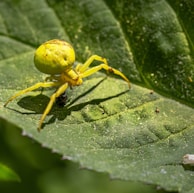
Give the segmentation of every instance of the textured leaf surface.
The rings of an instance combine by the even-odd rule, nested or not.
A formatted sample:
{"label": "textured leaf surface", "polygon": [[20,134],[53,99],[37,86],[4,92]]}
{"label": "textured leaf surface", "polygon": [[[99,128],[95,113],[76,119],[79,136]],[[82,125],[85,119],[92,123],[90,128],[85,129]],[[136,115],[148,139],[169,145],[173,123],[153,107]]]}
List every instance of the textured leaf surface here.
{"label": "textured leaf surface", "polygon": [[[23,130],[23,134],[29,136],[38,141],[43,145],[61,154],[64,158],[79,162],[82,167],[109,173],[111,177],[126,180],[139,181],[156,185],[171,191],[188,192],[193,190],[193,167],[185,168],[182,164],[182,158],[185,153],[193,153],[194,146],[193,142],[194,130],[194,112],[193,108],[194,95],[193,30],[193,12],[194,6],[192,1],[134,1],[88,1],[84,0],[78,1],[55,1],[51,0],[45,1],[18,1],[6,0],[0,3],[0,90],[0,108],[1,122],[5,122],[10,125],[14,124]],[[130,90],[125,82],[110,75],[106,79],[106,75],[100,72],[86,79],[83,85],[67,91],[68,98],[67,105],[63,108],[59,108],[55,105],[47,118],[42,132],[38,133],[36,129],[40,117],[54,90],[50,89],[42,91],[38,90],[21,97],[9,104],[8,108],[3,108],[4,102],[17,91],[25,88],[37,82],[44,80],[45,76],[37,71],[33,65],[33,56],[35,48],[44,41],[53,38],[64,39],[72,43],[76,51],[78,62],[84,62],[90,55],[95,54],[108,58],[110,65],[122,71],[133,83]],[[188,21],[184,16],[184,10],[188,8]]]}

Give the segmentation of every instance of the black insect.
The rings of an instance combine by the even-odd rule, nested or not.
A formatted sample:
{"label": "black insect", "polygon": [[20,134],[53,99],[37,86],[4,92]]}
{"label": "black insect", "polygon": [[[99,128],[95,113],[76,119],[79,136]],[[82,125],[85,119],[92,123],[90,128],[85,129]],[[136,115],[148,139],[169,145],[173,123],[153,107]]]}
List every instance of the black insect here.
{"label": "black insect", "polygon": [[63,94],[56,98],[56,104],[60,107],[64,107],[66,105],[67,99],[67,95],[66,90]]}

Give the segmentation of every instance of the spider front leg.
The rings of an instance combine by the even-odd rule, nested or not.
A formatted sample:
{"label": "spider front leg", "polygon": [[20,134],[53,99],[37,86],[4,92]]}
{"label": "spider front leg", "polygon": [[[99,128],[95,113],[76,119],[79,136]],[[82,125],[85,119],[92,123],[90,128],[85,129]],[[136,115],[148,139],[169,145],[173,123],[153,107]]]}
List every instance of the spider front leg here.
{"label": "spider front leg", "polygon": [[[82,66],[80,64],[79,67],[75,70],[77,70],[81,77],[82,78],[89,76],[93,74],[102,69],[120,76],[121,77],[128,83],[128,84],[130,88],[130,81],[128,79],[123,73],[116,69],[109,66],[106,59],[101,57],[97,55],[94,55],[90,57]],[[88,68],[90,65],[94,60],[100,61],[104,63],[97,66],[93,67],[89,69]]]}
{"label": "spider front leg", "polygon": [[90,66],[92,62],[96,60],[97,61],[103,62],[104,64],[108,65],[106,58],[104,58],[100,56],[96,55],[92,55],[83,65],[79,64],[76,66],[76,71],[79,71],[77,72],[82,73],[86,71],[89,66]]}
{"label": "spider front leg", "polygon": [[38,130],[39,132],[42,128],[43,121],[44,121],[47,115],[50,111],[57,97],[58,97],[63,94],[68,87],[68,83],[66,83],[64,84],[58,88],[58,89],[50,98],[50,100],[41,118],[39,122]]}
{"label": "spider front leg", "polygon": [[57,82],[41,82],[37,83],[34,85],[21,91],[20,91],[8,99],[8,100],[4,105],[5,108],[8,104],[8,103],[12,101],[16,98],[26,93],[30,92],[39,88],[42,87],[42,88],[51,87],[59,86],[59,83]]}

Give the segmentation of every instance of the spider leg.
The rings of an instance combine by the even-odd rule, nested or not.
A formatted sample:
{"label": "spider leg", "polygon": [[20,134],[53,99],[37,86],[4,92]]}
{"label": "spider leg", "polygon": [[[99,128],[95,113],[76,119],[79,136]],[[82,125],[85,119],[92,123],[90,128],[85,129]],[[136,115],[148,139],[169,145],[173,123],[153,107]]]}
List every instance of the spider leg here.
{"label": "spider leg", "polygon": [[120,71],[109,66],[107,65],[109,64],[100,64],[100,65],[93,67],[87,70],[80,74],[81,78],[83,78],[91,75],[102,69],[106,70],[107,71],[115,74],[120,76],[121,77],[128,83],[129,87],[130,87],[130,82],[126,76],[121,72]]}
{"label": "spider leg", "polygon": [[79,63],[78,63],[75,68],[76,73],[77,72],[80,72],[80,69],[83,65]]}
{"label": "spider leg", "polygon": [[[44,81],[45,82],[53,82],[57,80],[57,78],[53,75],[49,75],[51,76],[47,76]],[[44,87],[42,87],[41,90],[41,95],[44,90]]]}
{"label": "spider leg", "polygon": [[53,87],[58,86],[62,83],[56,82],[38,82],[40,83],[36,83],[36,84],[21,91],[20,91],[14,95],[10,98],[8,100],[4,105],[5,108],[9,102],[10,102],[19,96],[31,91],[35,90],[41,87],[45,88],[48,87]]}
{"label": "spider leg", "polygon": [[38,131],[40,131],[42,126],[42,124],[47,115],[50,111],[57,97],[58,97],[64,93],[68,86],[68,83],[66,83],[64,84],[58,88],[58,89],[50,98],[50,100],[45,110],[44,111],[44,112],[39,122]]}
{"label": "spider leg", "polygon": [[94,60],[102,62],[107,65],[108,65],[107,60],[104,58],[97,55],[92,55],[83,65],[79,65],[76,70],[80,73],[82,73],[86,71],[87,69],[91,64]]}

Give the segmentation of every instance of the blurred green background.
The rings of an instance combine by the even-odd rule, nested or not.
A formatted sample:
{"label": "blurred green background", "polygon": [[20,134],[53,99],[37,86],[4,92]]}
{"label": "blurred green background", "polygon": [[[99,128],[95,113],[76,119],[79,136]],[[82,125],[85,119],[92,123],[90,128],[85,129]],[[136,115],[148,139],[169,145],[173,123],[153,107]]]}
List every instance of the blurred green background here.
{"label": "blurred green background", "polygon": [[98,193],[134,193],[138,192],[145,193],[163,193],[166,191],[158,190],[159,188],[139,183],[111,180],[107,174],[86,170],[77,164],[67,160],[62,160],[61,156],[43,147],[30,138],[24,136],[19,129],[13,125],[0,121],[0,162],[6,165],[15,171],[19,176],[22,182],[10,182],[0,181],[0,193],[21,193],[25,192],[32,193]]}

